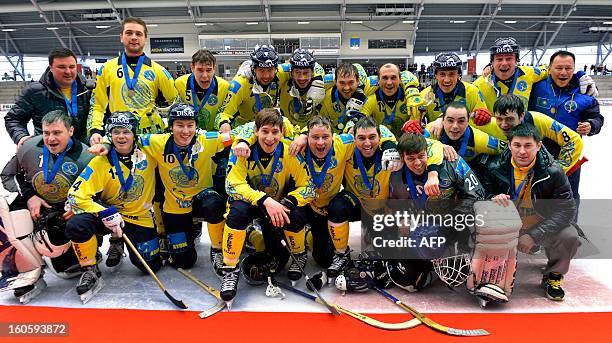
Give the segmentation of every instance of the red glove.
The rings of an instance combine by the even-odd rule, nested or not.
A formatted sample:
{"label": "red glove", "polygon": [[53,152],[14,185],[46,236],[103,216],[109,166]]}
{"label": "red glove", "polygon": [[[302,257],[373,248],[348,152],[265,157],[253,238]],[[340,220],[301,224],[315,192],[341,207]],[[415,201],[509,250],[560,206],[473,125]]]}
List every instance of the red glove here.
{"label": "red glove", "polygon": [[406,133],[413,133],[422,135],[424,134],[424,130],[420,123],[418,121],[414,120],[410,120],[406,122],[405,122],[402,127],[402,131]]}
{"label": "red glove", "polygon": [[492,113],[487,109],[485,108],[478,108],[474,110],[471,115],[473,119],[474,124],[478,126],[482,126],[487,124],[491,122]]}

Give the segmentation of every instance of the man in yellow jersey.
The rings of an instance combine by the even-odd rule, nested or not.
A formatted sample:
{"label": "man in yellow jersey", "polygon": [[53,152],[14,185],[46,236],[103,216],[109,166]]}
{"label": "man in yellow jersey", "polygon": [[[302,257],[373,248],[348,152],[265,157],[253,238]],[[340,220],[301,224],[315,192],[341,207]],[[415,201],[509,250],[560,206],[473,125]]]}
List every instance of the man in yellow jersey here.
{"label": "man in yellow jersey", "polygon": [[217,274],[222,264],[221,241],[225,222],[224,215],[227,196],[216,191],[213,186],[214,157],[231,146],[231,136],[221,135],[217,132],[204,132],[196,135],[198,114],[189,104],[173,104],[168,113],[168,124],[172,133],[140,136],[140,146],[143,152],[158,165],[159,174],[164,187],[162,217],[168,239],[168,251],[171,265],[188,269],[196,263],[197,255],[193,239],[195,234],[192,229],[193,221],[207,221],[211,244],[210,254],[214,269]]}
{"label": "man in yellow jersey", "polygon": [[489,124],[478,128],[490,135],[506,140],[506,137],[515,126],[521,123],[530,123],[537,129],[540,135],[554,146],[558,146],[559,152],[556,159],[567,174],[580,160],[583,147],[583,142],[581,136],[564,125],[541,113],[537,112],[526,112],[524,105],[521,99],[515,95],[511,94],[507,94],[500,97],[495,103],[494,108],[495,120]]}
{"label": "man in yellow jersey", "polygon": [[[286,263],[289,254],[279,241],[286,239],[289,248],[296,255],[297,263],[304,267],[307,260],[305,241],[306,205],[314,199],[316,195],[314,187],[308,174],[303,160],[290,155],[288,143],[282,141],[283,131],[283,119],[276,109],[264,109],[255,118],[255,128],[256,142],[250,146],[250,157],[237,157],[231,153],[228,165],[228,176],[226,182],[226,190],[229,197],[229,210],[223,236],[223,259],[224,265],[222,272],[221,297],[226,301],[231,302],[236,294],[239,275],[238,263],[246,237],[246,227],[254,217],[264,217],[262,228],[266,251],[276,260],[281,269]],[[292,280],[298,280],[303,276],[293,260],[288,271],[288,277]]]}
{"label": "man in yellow jersey", "polygon": [[119,57],[109,60],[99,69],[88,121],[88,130],[91,145],[100,143],[102,139],[105,114],[120,111],[132,111],[139,120],[140,126],[138,133],[154,133],[163,132],[165,126],[159,115],[154,112],[155,103],[160,103],[159,95],[161,94],[168,104],[176,100],[177,94],[171,74],[159,64],[153,61],[144,54],[143,50],[145,46],[147,37],[147,28],[145,22],[139,18],[129,17],[123,20],[120,38],[125,50]]}
{"label": "man in yellow jersey", "polygon": [[[424,89],[421,93],[421,97],[424,102],[425,110],[425,114],[428,123],[435,121],[444,113],[447,106],[452,102],[459,101],[465,104],[468,109],[468,113],[475,113],[474,119],[478,125],[483,125],[490,121],[490,115],[484,117],[480,117],[482,114],[476,110],[487,108],[482,95],[478,89],[473,85],[461,80],[463,63],[458,55],[453,52],[443,52],[436,56],[433,63],[434,75],[434,81],[432,85]],[[438,129],[442,128],[438,123]]]}
{"label": "man in yellow jersey", "polygon": [[344,172],[344,189],[334,196],[329,203],[328,210],[328,226],[335,252],[331,264],[327,269],[327,275],[333,278],[337,277],[350,263],[350,250],[348,246],[349,230],[349,221],[360,221],[362,209],[370,216],[375,208],[366,208],[366,204],[362,204],[363,200],[386,200],[389,193],[389,177],[393,171],[400,169],[402,165],[399,154],[396,149],[396,141],[390,131],[383,131],[372,117],[364,116],[353,126],[355,139],[353,152],[347,155],[347,160]]}
{"label": "man in yellow jersey", "polygon": [[[519,97],[524,104],[526,109],[529,102],[530,94],[534,84],[539,81],[544,80],[548,77],[548,71],[539,67],[525,66],[516,66],[519,61],[520,47],[514,38],[510,37],[505,37],[496,39],[493,46],[491,46],[490,51],[492,71],[490,75],[481,75],[473,84],[479,89],[483,96],[488,109],[492,111],[496,99],[502,95],[507,94],[513,94]],[[592,79],[587,74],[580,77],[581,89],[585,90],[586,94],[597,97],[597,90]]]}
{"label": "man in yellow jersey", "polygon": [[342,133],[349,121],[349,113],[352,111],[360,111],[365,103],[367,98],[362,89],[359,88],[359,72],[355,66],[347,62],[342,62],[336,67],[334,79],[335,83],[334,86],[326,90],[326,94],[320,109],[319,114],[330,118],[335,133]]}
{"label": "man in yellow jersey", "polygon": [[394,64],[389,63],[381,66],[378,73],[378,90],[370,96],[360,112],[373,117],[380,124],[387,126],[394,135],[398,136],[402,133],[401,128],[405,121],[412,119],[418,119],[417,103],[409,100],[412,98],[404,96],[404,90],[400,87],[401,77],[399,67]]}
{"label": "man in yellow jersey", "polygon": [[546,288],[546,296],[552,300],[559,301],[564,299],[565,293],[561,286],[562,276],[568,272],[571,260],[580,246],[579,233],[572,223],[575,216],[576,208],[569,182],[564,172],[554,159],[542,146],[542,137],[536,128],[530,123],[523,123],[514,127],[508,132],[509,148],[488,164],[489,172],[483,181],[488,193],[494,200],[507,206],[514,205],[519,211],[523,226],[518,237],[518,250],[524,253],[531,253],[538,245],[544,247],[548,261],[541,281]]}
{"label": "man in yellow jersey", "polygon": [[250,55],[251,63],[251,77],[245,77],[238,74],[230,83],[229,91],[225,99],[222,107],[216,118],[215,126],[219,128],[219,132],[226,133],[230,132],[231,128],[253,121],[257,113],[265,108],[277,107],[280,100],[280,85],[286,82],[289,78],[289,74],[285,73],[278,73],[278,63],[279,57],[273,46],[264,45],[260,46],[258,44]]}
{"label": "man in yellow jersey", "polygon": [[[75,289],[85,303],[102,288],[103,284],[96,260],[97,236],[112,233],[119,238],[126,233],[152,270],[158,271],[162,264],[159,254],[159,245],[151,211],[155,182],[155,161],[149,158],[136,147],[135,141],[139,122],[132,112],[115,112],[108,119],[106,130],[112,143],[108,156],[95,156],[81,173],[69,190],[66,205],[76,215],[66,224],[66,236],[71,239],[77,258],[84,271]],[[135,254],[130,254],[130,261],[145,274],[146,270]]]}

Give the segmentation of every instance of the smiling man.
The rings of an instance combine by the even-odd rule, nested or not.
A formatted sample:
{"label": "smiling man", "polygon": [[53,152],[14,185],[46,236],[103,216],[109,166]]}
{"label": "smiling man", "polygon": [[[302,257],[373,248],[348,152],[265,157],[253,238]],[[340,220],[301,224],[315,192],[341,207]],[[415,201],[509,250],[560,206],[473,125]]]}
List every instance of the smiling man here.
{"label": "smiling man", "polygon": [[[599,133],[604,122],[597,100],[590,96],[580,93],[580,86],[578,78],[574,75],[575,63],[575,57],[573,53],[560,49],[551,56],[550,63],[549,77],[535,84],[530,98],[529,109],[543,113],[556,120],[581,135],[591,136]],[[580,167],[568,177],[575,199],[579,199]],[[544,145],[553,155],[559,149],[545,140]]]}
{"label": "smiling man", "polygon": [[342,133],[348,122],[350,111],[360,111],[366,102],[367,98],[363,91],[359,86],[359,72],[356,66],[347,62],[342,62],[337,67],[335,71],[334,82],[334,86],[327,90],[319,114],[330,118],[332,122],[334,133]]}
{"label": "smiling man", "polygon": [[161,118],[153,109],[161,94],[168,104],[173,102],[177,96],[173,78],[167,70],[144,54],[148,33],[146,24],[143,20],[133,17],[129,17],[123,20],[120,37],[124,50],[119,57],[107,61],[98,71],[96,88],[94,92],[94,103],[91,108],[88,129],[91,144],[100,143],[104,134],[104,116],[108,108],[108,112],[125,111],[132,111],[139,120],[138,133],[161,133],[165,129],[165,125]]}
{"label": "smiling man", "polygon": [[27,124],[32,120],[34,128],[34,135],[42,135],[42,118],[46,113],[56,110],[61,110],[67,113],[73,118],[74,136],[78,141],[87,142],[86,124],[89,111],[91,94],[86,87],[86,81],[83,76],[77,73],[77,57],[71,50],[64,48],[58,48],[51,51],[49,55],[49,67],[43,74],[38,82],[32,83],[25,87],[13,106],[5,116],[5,128],[19,149],[24,142],[33,136],[28,132]]}

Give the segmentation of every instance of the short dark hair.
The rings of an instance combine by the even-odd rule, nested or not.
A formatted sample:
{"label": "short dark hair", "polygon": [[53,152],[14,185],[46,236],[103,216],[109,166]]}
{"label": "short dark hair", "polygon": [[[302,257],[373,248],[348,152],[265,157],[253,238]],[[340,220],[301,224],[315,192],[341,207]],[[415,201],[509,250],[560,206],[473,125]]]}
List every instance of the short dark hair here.
{"label": "short dark hair", "polygon": [[494,104],[493,109],[494,114],[505,114],[509,111],[513,111],[517,113],[519,117],[525,113],[525,105],[521,99],[517,96],[513,94],[504,94],[498,98]]}
{"label": "short dark hair", "polygon": [[404,155],[418,153],[427,149],[427,142],[424,136],[420,134],[412,133],[404,133],[399,139],[397,145],[397,149],[400,155]]}
{"label": "short dark hair", "polygon": [[333,133],[331,121],[328,117],[319,115],[315,115],[308,121],[307,126],[308,130],[309,130],[315,126],[323,126],[329,128],[329,130]]}
{"label": "short dark hair", "polygon": [[148,36],[148,32],[146,24],[143,20],[137,17],[128,17],[124,19],[122,23],[122,28],[121,33],[123,33],[126,24],[131,23],[139,24],[139,25],[143,26],[144,30],[145,37],[146,37]]}
{"label": "short dark hair", "polygon": [[73,51],[67,48],[53,48],[55,49],[51,50],[48,56],[49,63],[50,67],[53,63],[54,59],[58,58],[73,57],[76,61],[78,60],[76,55],[75,55]]}
{"label": "short dark hair", "polygon": [[565,57],[570,56],[575,64],[575,55],[571,52],[564,50],[559,50],[557,51],[551,55],[549,63],[549,66],[552,65],[554,59],[558,56]]}
{"label": "short dark hair", "polygon": [[57,121],[61,121],[65,126],[68,129],[73,126],[73,120],[65,111],[61,110],[55,110],[48,112],[43,116],[41,120],[42,124],[40,125],[49,125],[56,122]]}
{"label": "short dark hair", "polygon": [[255,131],[262,127],[266,125],[276,126],[283,129],[283,117],[277,109],[273,108],[265,108],[258,112],[255,118]]}
{"label": "short dark hair", "polygon": [[532,124],[528,123],[522,123],[515,126],[510,132],[507,136],[508,142],[510,143],[514,137],[531,137],[538,143],[542,141],[541,135],[538,130]]}
{"label": "short dark hair", "polygon": [[216,64],[216,59],[214,55],[208,50],[204,49],[199,49],[199,50],[195,52],[192,56],[192,63],[195,67],[195,64],[199,63],[206,64],[212,64],[214,67]]}
{"label": "short dark hair", "polygon": [[353,128],[353,132],[356,136],[358,128],[359,129],[361,129],[376,128],[378,133],[380,134],[380,132],[378,124],[373,117],[369,116],[362,116],[355,124]]}
{"label": "short dark hair", "polygon": [[354,76],[358,81],[359,79],[359,72],[356,66],[348,62],[341,62],[337,67],[335,71],[335,80],[337,80],[339,76]]}
{"label": "short dark hair", "polygon": [[464,102],[460,101],[454,101],[450,103],[442,114],[442,117],[445,117],[448,108],[463,109],[466,111],[466,114],[469,118],[469,110],[467,106]]}

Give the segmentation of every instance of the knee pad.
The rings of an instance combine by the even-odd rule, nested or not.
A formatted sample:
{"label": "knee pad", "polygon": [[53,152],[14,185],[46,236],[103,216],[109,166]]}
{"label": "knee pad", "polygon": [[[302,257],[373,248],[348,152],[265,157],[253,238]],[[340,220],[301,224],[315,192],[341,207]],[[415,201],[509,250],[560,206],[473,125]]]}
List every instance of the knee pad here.
{"label": "knee pad", "polygon": [[249,225],[252,220],[251,211],[251,205],[243,201],[234,201],[230,203],[230,209],[226,221],[226,225],[232,228],[237,230],[244,229]]}
{"label": "knee pad", "polygon": [[184,232],[178,232],[174,233],[169,233],[167,234],[169,245],[168,249],[170,254],[176,254],[181,253],[188,250],[190,244],[188,243],[187,238],[187,234]]}
{"label": "knee pad", "polygon": [[307,222],[307,218],[308,218],[306,209],[303,207],[295,207],[289,212],[290,223],[284,227],[285,229],[292,232],[297,232],[303,229]]}
{"label": "knee pad", "polygon": [[360,204],[359,200],[354,194],[344,191],[340,191],[331,201],[328,207],[328,220],[334,223],[340,223],[351,220],[351,214],[355,208],[359,208]]}
{"label": "knee pad", "polygon": [[33,270],[42,266],[42,259],[40,255],[37,251],[29,235],[33,232],[34,226],[28,210],[19,210],[10,212],[6,200],[2,197],[0,207],[0,217],[2,220],[2,225],[0,231],[4,233],[4,240],[9,247],[12,246],[17,250],[14,253],[15,261],[20,272]]}
{"label": "knee pad", "polygon": [[[476,226],[476,241],[472,263],[472,272],[467,281],[467,286],[470,291],[494,301],[507,302],[512,291],[514,282],[517,263],[517,249],[519,233],[522,223],[517,210],[514,206],[503,207],[492,202],[477,202],[474,206],[476,216],[482,216],[484,225]],[[495,290],[494,293],[488,290]]]}
{"label": "knee pad", "polygon": [[[136,249],[143,258],[152,271],[156,272],[161,268],[162,264],[161,258],[159,254],[159,241],[157,237],[145,242],[139,242],[135,244]],[[133,254],[130,254],[130,260],[132,264],[144,273],[147,273],[147,271],[142,264],[139,258]]]}
{"label": "knee pad", "polygon": [[193,202],[193,218],[200,218],[204,221],[211,223],[218,223],[222,221],[226,208],[226,199],[215,190],[211,188],[207,188],[195,196]]}
{"label": "knee pad", "polygon": [[187,236],[185,232],[179,232],[167,235],[169,243],[169,249],[170,261],[171,265],[177,268],[191,268],[195,263],[197,259],[197,254],[195,250],[194,246],[187,241]]}

